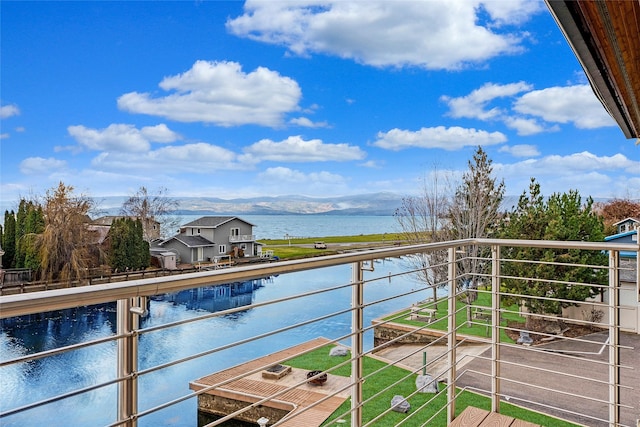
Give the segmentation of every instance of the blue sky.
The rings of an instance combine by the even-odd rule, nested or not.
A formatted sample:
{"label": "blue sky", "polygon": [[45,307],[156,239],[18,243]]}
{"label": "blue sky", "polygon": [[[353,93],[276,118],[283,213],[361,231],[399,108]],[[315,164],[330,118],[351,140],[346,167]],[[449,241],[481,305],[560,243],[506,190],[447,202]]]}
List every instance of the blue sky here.
{"label": "blue sky", "polygon": [[505,180],[508,195],[520,195],[534,176],[541,184],[544,195],[576,189],[585,197],[640,197],[640,147],[627,140],[593,95],[585,75],[542,1],[431,1],[246,2],[190,1],[164,2],[1,2],[1,198],[4,202],[42,193],[62,182],[91,197],[133,194],[140,186],[167,188],[170,195],[231,198],[271,195],[333,196],[388,191],[404,194],[417,193],[432,168],[455,173],[464,170],[476,147],[482,145],[494,163],[496,176]]}

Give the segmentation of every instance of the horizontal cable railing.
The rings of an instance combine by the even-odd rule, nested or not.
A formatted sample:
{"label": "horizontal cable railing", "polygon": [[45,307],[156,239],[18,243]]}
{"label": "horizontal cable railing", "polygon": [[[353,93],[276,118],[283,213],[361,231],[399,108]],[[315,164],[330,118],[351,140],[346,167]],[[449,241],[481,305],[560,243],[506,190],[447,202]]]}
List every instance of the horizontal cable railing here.
{"label": "horizontal cable railing", "polygon": [[[5,399],[0,405],[1,425],[39,425],[47,421],[47,414],[69,409],[73,401],[107,400],[109,410],[91,420],[67,412],[64,425],[155,426],[160,419],[183,418],[185,406],[191,412],[185,425],[218,426],[231,419],[242,419],[254,425],[286,426],[307,425],[398,426],[445,425],[469,405],[485,405],[520,418],[538,420],[541,412],[562,425],[632,425],[638,412],[638,386],[626,380],[625,372],[640,369],[620,356],[638,350],[620,341],[618,255],[622,251],[638,253],[638,245],[630,244],[476,239],[386,248],[350,253],[115,283],[0,297],[0,317],[3,321],[0,382],[4,371],[20,387],[34,386],[17,380],[55,359],[107,347],[109,371],[99,370],[95,382],[59,385],[56,391],[37,393],[35,398]],[[119,327],[104,336],[38,350],[12,346],[19,338],[10,336],[13,329],[49,322],[50,312],[117,303],[117,307],[103,309]],[[175,306],[179,292],[205,287],[215,289],[226,284],[257,280],[267,277],[291,278],[291,290],[233,307],[208,311],[197,309],[171,311],[179,318],[156,319],[156,314]],[[607,253],[607,265],[501,258],[501,248],[532,247],[554,250],[577,250]],[[522,281],[536,285],[595,288],[594,299],[576,300],[570,294],[534,296],[504,288],[506,281]],[[599,284],[553,276],[553,269],[607,270],[608,282]],[[221,320],[250,318],[266,313],[247,336],[229,332],[216,336]],[[420,281],[426,267],[410,257],[417,254],[436,255],[447,262],[430,264],[431,286]],[[544,268],[544,277],[501,274],[501,269],[511,265]],[[525,307],[529,302],[564,307],[561,312],[531,312]],[[264,377],[264,371],[281,366],[293,368],[292,372],[274,380]],[[162,387],[164,376],[180,370],[180,383]],[[483,247],[487,255],[469,257],[465,247]],[[328,356],[329,348],[348,348],[347,356]],[[327,269],[351,267],[351,278],[344,270],[334,279]],[[186,336],[192,339],[175,343],[185,351],[161,351]],[[295,338],[315,333],[321,340],[316,343]],[[295,288],[298,273],[305,273],[305,288]],[[304,309],[327,303],[322,312]],[[322,386],[313,386],[309,381],[326,379]],[[387,259],[396,271],[384,271]],[[426,297],[434,286],[439,297]],[[566,335],[573,328],[581,331],[577,336]],[[313,377],[296,376],[314,371]],[[279,340],[289,343],[278,348]]]}

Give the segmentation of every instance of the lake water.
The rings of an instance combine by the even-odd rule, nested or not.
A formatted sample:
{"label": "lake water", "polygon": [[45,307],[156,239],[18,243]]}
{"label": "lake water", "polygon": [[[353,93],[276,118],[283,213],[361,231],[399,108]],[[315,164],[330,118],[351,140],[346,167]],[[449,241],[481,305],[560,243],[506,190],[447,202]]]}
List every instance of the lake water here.
{"label": "lake water", "polygon": [[[141,336],[139,368],[143,369],[204,351],[208,349],[349,308],[351,296],[349,287],[327,295],[322,294],[265,307],[251,308],[233,315],[219,317]],[[142,328],[195,317],[209,312],[277,299],[348,283],[351,276],[351,269],[348,265],[307,272],[287,274],[254,283],[212,287],[156,297],[150,303],[149,316],[143,320]],[[114,343],[107,343],[53,357],[0,368],[0,410],[4,411],[57,394],[115,378],[116,349]],[[224,368],[321,336],[333,339],[350,333],[350,314],[346,313],[245,345],[239,349],[223,351],[141,377],[139,409],[143,410],[189,393],[188,382]],[[66,310],[28,319],[10,319],[2,324],[0,335],[0,360],[6,360],[18,356],[115,334],[115,307],[107,305]],[[2,427],[15,426],[79,427],[107,425],[114,420],[116,411],[115,385],[80,396],[71,398],[30,412],[0,419]],[[303,228],[303,218],[269,217],[242,217],[271,232],[322,236],[340,234],[365,234],[383,232],[391,217],[369,217],[370,221],[351,217],[347,224],[341,216],[313,217],[313,226]],[[196,425],[197,410],[195,398],[145,417],[139,421],[139,426],[169,426],[192,427]],[[368,303],[420,288],[410,275],[368,283],[365,289],[365,299]],[[430,296],[430,291],[422,290],[417,293],[375,304],[365,309],[365,325],[369,325],[372,319],[406,307],[416,301]],[[376,272],[365,272],[365,277],[392,275],[406,269],[402,260],[384,260],[374,264]],[[373,339],[371,332],[365,336],[365,348],[371,348]],[[358,229],[358,233],[346,232],[345,224]],[[316,234],[317,230],[342,230],[342,231]],[[368,227],[356,228],[359,223],[368,223]]]}
{"label": "lake water", "polygon": [[[390,233],[400,231],[394,216],[367,216],[345,215],[237,215],[241,218],[255,225],[254,232],[257,239],[283,239],[287,236],[308,237],[317,237],[355,235],[367,234]],[[182,215],[180,223],[185,224],[203,216],[201,215]]]}

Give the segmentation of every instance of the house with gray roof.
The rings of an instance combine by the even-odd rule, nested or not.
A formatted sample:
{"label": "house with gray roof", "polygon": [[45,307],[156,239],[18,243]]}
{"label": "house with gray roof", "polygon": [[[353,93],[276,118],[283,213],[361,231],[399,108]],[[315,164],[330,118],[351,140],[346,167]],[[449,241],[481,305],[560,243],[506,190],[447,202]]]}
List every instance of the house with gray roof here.
{"label": "house with gray roof", "polygon": [[205,216],[181,226],[179,234],[163,241],[158,245],[166,250],[170,250],[178,254],[178,263],[187,264],[193,264],[201,262],[215,262],[230,256],[234,258],[257,255],[260,246],[255,240],[253,229],[254,225],[238,217],[232,216]]}

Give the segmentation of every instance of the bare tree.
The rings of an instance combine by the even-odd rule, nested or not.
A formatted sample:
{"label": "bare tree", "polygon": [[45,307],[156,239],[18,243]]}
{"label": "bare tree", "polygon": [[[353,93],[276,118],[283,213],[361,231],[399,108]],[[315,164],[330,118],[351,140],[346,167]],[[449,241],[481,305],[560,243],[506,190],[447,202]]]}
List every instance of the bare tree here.
{"label": "bare tree", "polygon": [[[140,219],[143,225],[143,237],[145,241],[150,241],[158,237],[167,237],[177,230],[179,223],[179,218],[173,215],[178,206],[178,201],[168,196],[168,190],[165,188],[159,188],[155,194],[150,194],[146,187],[142,186],[137,192],[126,200],[121,208],[121,215],[130,217]],[[155,230],[156,222],[160,225],[160,230]]]}
{"label": "bare tree", "polygon": [[[401,207],[397,209],[394,216],[400,228],[404,239],[412,244],[442,241],[445,237],[442,231],[444,221],[448,212],[451,194],[450,178],[441,172],[434,166],[432,172],[425,178],[420,195],[403,198]],[[418,254],[408,257],[409,261],[418,281],[427,285],[433,292],[433,301],[437,302],[437,289],[445,285],[447,276],[446,254],[441,251],[436,251],[429,253]]]}
{"label": "bare tree", "polygon": [[44,201],[44,231],[38,237],[36,243],[40,259],[40,274],[43,279],[69,282],[87,277],[89,267],[93,265],[94,258],[91,253],[94,239],[93,234],[87,226],[88,215],[93,205],[91,199],[82,195],[76,197],[73,193],[74,188],[60,182],[57,188],[47,191]]}
{"label": "bare tree", "polygon": [[[448,239],[452,240],[491,237],[496,233],[501,215],[500,210],[505,190],[504,180],[498,182],[493,175],[492,162],[487,156],[482,147],[478,147],[472,159],[468,163],[468,170],[463,174],[462,181],[456,190],[453,202],[449,206],[449,220],[447,229]],[[484,260],[480,249],[476,244],[462,248],[464,255],[458,265],[458,269],[463,278],[457,285],[460,290],[466,290],[467,316],[469,322],[471,318],[471,309],[470,304],[476,299],[477,295],[474,291],[477,287],[480,280],[478,274],[483,272],[488,265]]]}

